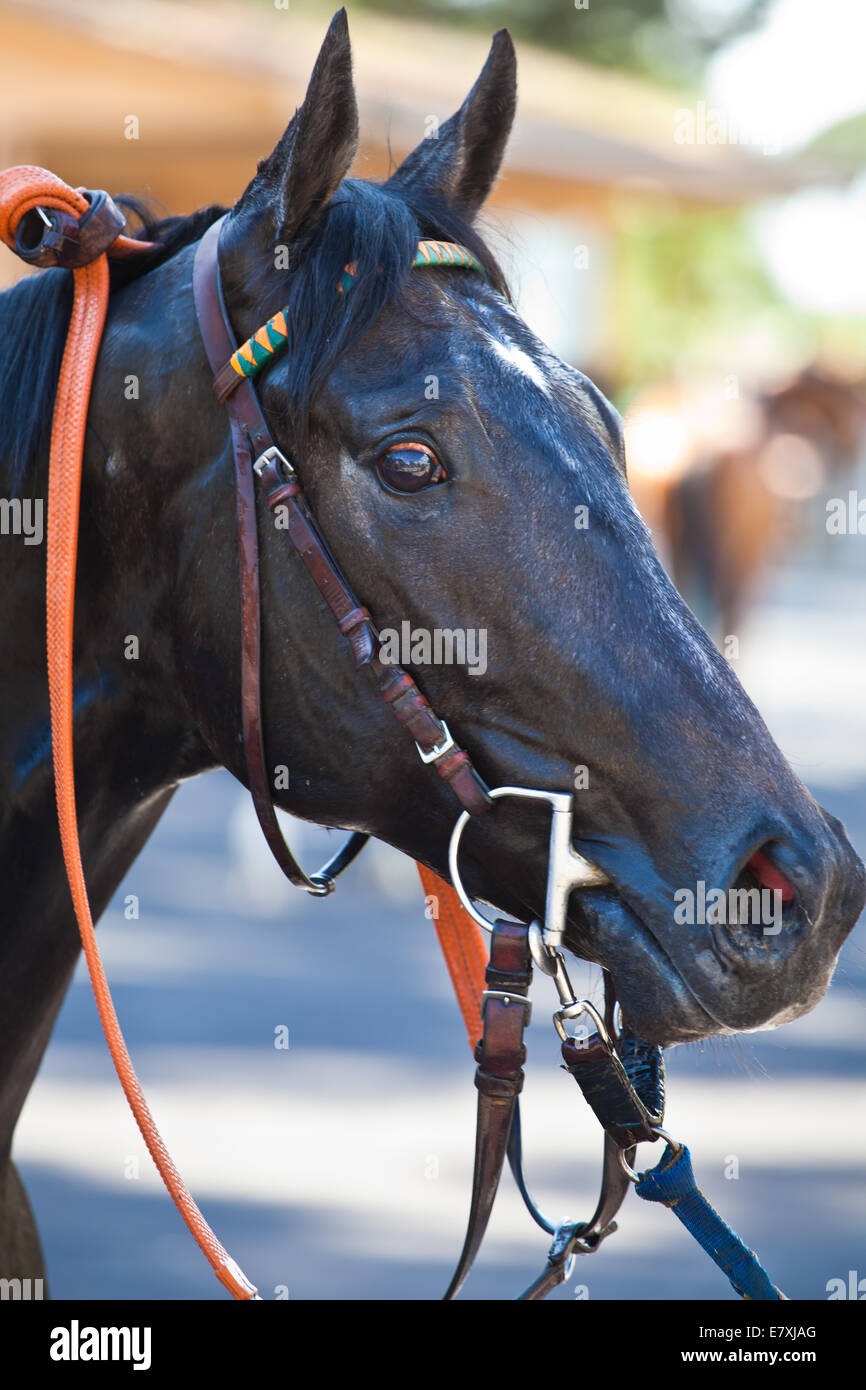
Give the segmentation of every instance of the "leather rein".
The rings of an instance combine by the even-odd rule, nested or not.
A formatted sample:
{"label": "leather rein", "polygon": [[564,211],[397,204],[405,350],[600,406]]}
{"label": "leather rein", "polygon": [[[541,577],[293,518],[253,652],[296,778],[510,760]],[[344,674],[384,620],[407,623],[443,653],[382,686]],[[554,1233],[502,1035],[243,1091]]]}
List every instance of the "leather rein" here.
{"label": "leather rein", "polygon": [[[781,1296],[757,1261],[696,1189],[687,1149],[663,1132],[663,1054],[615,1023],[615,994],[606,971],[604,1016],[573,994],[562,954],[567,903],[572,887],[605,884],[605,875],[572,849],[572,796],[512,786],[490,790],[406,670],[382,660],[378,635],[369,611],[358,601],[319,530],[294,467],[270,435],[251,378],[287,343],[287,323],[281,311],[238,348],[223,298],[217,257],[222,218],[208,229],[196,249],[193,278],[196,313],[217,396],[229,415],[235,469],[241,601],[241,706],[247,781],[265,838],[288,880],[313,896],[326,896],[370,837],[356,832],[324,868],[310,876],[299,866],[278,825],[267,770],[260,689],[261,627],[256,485],[270,514],[284,508],[285,532],[351,648],[356,667],[366,667],[385,703],[414,740],[420,758],[438,773],[462,807],[449,848],[452,886],[419,864],[425,894],[439,903],[433,918],[475,1055],[478,1110],[473,1187],[466,1239],[446,1300],[456,1297],[484,1237],[506,1156],[531,1217],[553,1238],[545,1268],[520,1298],[538,1300],[569,1276],[575,1254],[591,1254],[616,1227],[615,1216],[632,1182],[641,1196],[671,1207],[745,1298],[777,1299]],[[47,653],[54,776],[64,864],[101,1022],[116,1070],[146,1145],[182,1217],[220,1280],[238,1301],[260,1298],[254,1286],[214,1235],[176,1169],[152,1118],[123,1039],[98,949],[81,860],[74,789],[73,736],[73,626],[80,487],[89,396],[108,303],[108,257],[141,254],[158,248],[120,235],[126,217],[103,191],[73,190],[45,170],[23,165],[0,174],[0,238],[29,265],[70,267],[74,277],[73,307],[55,401],[50,452],[47,530]],[[523,1176],[518,1096],[523,1084],[524,1034],[532,1010],[528,995],[533,965],[552,977],[561,1004],[553,1019],[562,1043],[562,1058],[605,1131],[601,1195],[590,1221],[550,1222],[534,1204]],[[547,895],[544,922],[487,921],[462,886],[457,853],[465,825],[505,796],[545,801],[552,810]],[[470,251],[450,243],[421,241],[412,264],[484,271]],[[637,1143],[668,1140],[657,1168],[639,1175],[631,1168]],[[337,290],[348,294],[356,268],[349,265]],[[489,963],[483,946],[477,925],[492,933]],[[567,1027],[576,1020],[593,1024],[574,1035]]]}

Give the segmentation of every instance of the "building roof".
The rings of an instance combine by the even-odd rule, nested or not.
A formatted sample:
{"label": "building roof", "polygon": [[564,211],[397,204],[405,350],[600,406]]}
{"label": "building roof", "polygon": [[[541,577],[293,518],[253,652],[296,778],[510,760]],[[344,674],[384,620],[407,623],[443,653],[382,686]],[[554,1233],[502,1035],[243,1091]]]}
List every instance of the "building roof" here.
{"label": "building roof", "polygon": [[[166,198],[158,173],[165,168],[168,196],[178,211],[215,197],[230,201],[241,191],[258,157],[270,149],[302,97],[330,15],[330,5],[312,13],[228,0],[138,0],[132,5],[108,5],[102,0],[0,0],[0,125],[7,132],[5,153],[14,161],[57,162],[65,176],[76,179],[75,157],[83,148],[95,164],[124,162],[140,179]],[[518,47],[519,112],[498,197],[527,182],[602,188],[622,186],[697,200],[724,201],[748,200],[839,177],[830,166],[753,151],[740,144],[700,142],[713,116],[680,95],[627,76],[521,43]],[[364,173],[379,175],[424,137],[426,117],[446,118],[462,101],[483,63],[487,45],[477,35],[415,20],[350,9],[349,17],[362,126]],[[212,179],[210,193],[202,197],[188,168],[193,159]],[[178,180],[170,172],[182,160],[190,198],[177,204]],[[124,139],[124,119],[131,114],[139,118],[139,144]],[[692,121],[696,142],[679,144],[674,134]]]}

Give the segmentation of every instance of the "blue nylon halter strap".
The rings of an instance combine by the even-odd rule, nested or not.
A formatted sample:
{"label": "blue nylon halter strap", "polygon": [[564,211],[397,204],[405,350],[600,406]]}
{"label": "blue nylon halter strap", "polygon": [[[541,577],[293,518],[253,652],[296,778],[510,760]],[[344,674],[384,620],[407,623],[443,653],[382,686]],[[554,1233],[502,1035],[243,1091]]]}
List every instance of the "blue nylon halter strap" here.
{"label": "blue nylon halter strap", "polygon": [[658,1202],[670,1208],[690,1233],[727,1277],[736,1293],[745,1300],[764,1301],[785,1300],[785,1295],[775,1287],[754,1253],[719,1215],[706,1199],[696,1184],[689,1151],[684,1145],[676,1149],[669,1143],[656,1167],[641,1174],[635,1190],[646,1201]]}

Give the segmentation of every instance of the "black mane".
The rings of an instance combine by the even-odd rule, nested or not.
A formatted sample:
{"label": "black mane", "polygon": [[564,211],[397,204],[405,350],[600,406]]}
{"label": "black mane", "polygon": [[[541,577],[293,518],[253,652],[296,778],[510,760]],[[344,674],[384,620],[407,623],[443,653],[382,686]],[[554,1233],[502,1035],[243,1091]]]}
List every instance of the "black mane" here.
{"label": "black mane", "polygon": [[[48,450],[54,399],[72,303],[72,273],[64,270],[46,270],[29,276],[0,295],[0,331],[6,337],[0,374],[0,464],[9,481],[12,496],[19,493],[32,460]],[[201,209],[185,217],[157,218],[146,204],[129,196],[114,199],[128,213],[128,233],[142,239],[160,242],[158,250],[122,261],[110,261],[110,287],[113,292],[150,271],[199,238],[225,210],[217,205]]]}
{"label": "black mane", "polygon": [[[488,248],[465,214],[451,204],[415,193],[407,197],[398,186],[346,179],[314,228],[291,247],[291,275],[281,276],[276,288],[272,265],[263,266],[259,283],[244,287],[261,309],[262,322],[283,307],[287,312],[290,349],[286,356],[288,402],[297,442],[304,440],[311,404],[329,372],[388,302],[399,296],[409,274],[417,240],[426,237],[462,243],[480,260],[493,287],[508,296],[504,277]],[[0,325],[6,344],[0,369],[0,460],[13,496],[20,491],[31,463],[48,449],[54,399],[71,306],[72,277],[69,271],[47,270],[28,277],[0,295]],[[129,196],[115,199],[128,213],[131,235],[161,243],[155,252],[110,263],[112,293],[153,270],[199,238],[226,209],[214,204],[184,217],[157,218],[146,204]],[[358,269],[350,295],[334,293],[346,264],[356,261]]]}

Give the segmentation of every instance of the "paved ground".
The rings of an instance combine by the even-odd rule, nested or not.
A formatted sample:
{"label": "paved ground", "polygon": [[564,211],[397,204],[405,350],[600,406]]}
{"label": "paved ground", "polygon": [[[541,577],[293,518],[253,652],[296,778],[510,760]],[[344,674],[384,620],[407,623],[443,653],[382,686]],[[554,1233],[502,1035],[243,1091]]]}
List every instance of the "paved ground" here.
{"label": "paved ground", "polygon": [[[469,1195],[474,1113],[473,1066],[430,925],[422,916],[414,867],[393,852],[376,847],[333,900],[311,904],[285,887],[260,838],[246,797],[226,773],[185,786],[118,894],[100,934],[119,1012],[149,1099],[175,1158],[224,1243],[269,1297],[427,1299],[441,1295],[460,1247]],[[866,1051],[866,959],[863,923],[847,944],[830,995],[812,1015],[778,1032],[670,1053],[668,1128],[688,1139],[707,1195],[762,1255],[774,1278],[791,1297],[825,1297],[828,1279],[866,1273],[866,1115],[862,1101]],[[224,1297],[188,1239],[145,1154],[107,1059],[84,971],[79,971],[19,1129],[16,1151],[41,1223],[54,1296],[116,1299]],[[834,573],[780,574],[743,636],[738,670],[802,777],[847,826],[862,855],[866,847],[866,581],[847,565]],[[560,1070],[541,981],[537,988],[524,1114],[531,1180],[553,1216],[587,1215],[595,1197],[599,1135],[572,1082]],[[591,1298],[725,1298],[728,1287],[673,1218],[630,1198],[618,1233],[575,1276]],[[545,1245],[506,1178],[483,1255],[464,1297],[512,1298],[544,1264]],[[315,862],[325,833],[299,827],[307,862]],[[140,920],[124,920],[123,899],[140,896]],[[279,1027],[289,1029],[288,1050],[273,1047]],[[593,983],[587,966],[575,972],[587,988]],[[554,1296],[575,1298],[574,1283]]]}

